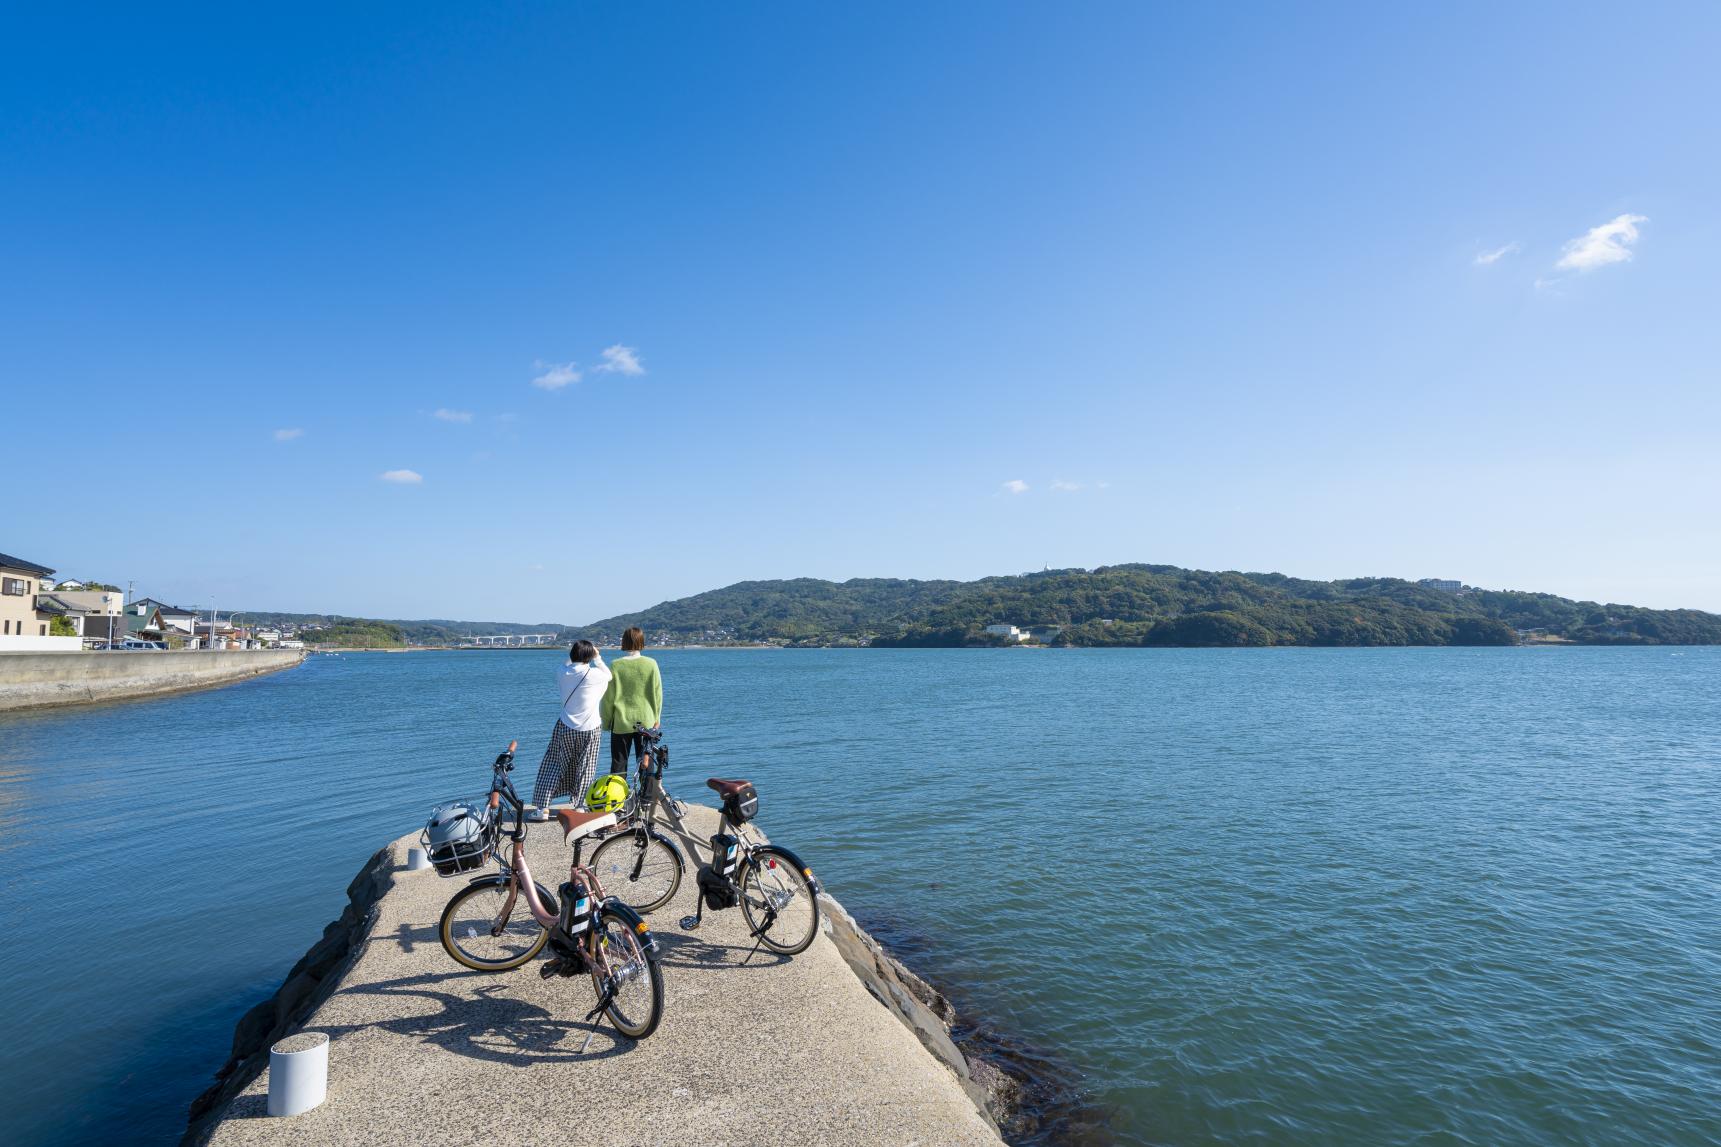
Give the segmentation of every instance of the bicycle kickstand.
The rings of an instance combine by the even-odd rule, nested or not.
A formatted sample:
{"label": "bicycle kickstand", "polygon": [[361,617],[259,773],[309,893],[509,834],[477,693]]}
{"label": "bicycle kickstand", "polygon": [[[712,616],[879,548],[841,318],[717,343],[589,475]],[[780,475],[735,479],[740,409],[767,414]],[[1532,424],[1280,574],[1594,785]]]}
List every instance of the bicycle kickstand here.
{"label": "bicycle kickstand", "polygon": [[[614,999],[616,994],[613,977],[606,975],[604,981],[604,986],[600,994],[597,1005],[585,1017],[585,1022],[590,1023],[600,1016]],[[585,1054],[596,1033],[596,1027],[594,1023],[577,1054],[581,1055]]]}
{"label": "bicycle kickstand", "polygon": [[759,926],[750,933],[756,940],[755,946],[742,961],[742,966],[746,965],[758,952],[764,941],[763,937],[774,922],[776,915],[776,911],[774,907],[767,905],[765,919]]}

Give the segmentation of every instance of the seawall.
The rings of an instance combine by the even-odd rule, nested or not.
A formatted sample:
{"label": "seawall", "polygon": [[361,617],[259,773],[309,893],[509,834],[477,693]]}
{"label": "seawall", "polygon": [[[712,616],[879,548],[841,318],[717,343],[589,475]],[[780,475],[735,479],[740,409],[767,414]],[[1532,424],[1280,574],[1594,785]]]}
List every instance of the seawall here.
{"label": "seawall", "polygon": [[[754,950],[738,911],[711,913],[698,933],[684,933],[676,922],[694,906],[691,864],[676,898],[650,918],[662,949],[667,1005],[657,1033],[637,1044],[583,1018],[594,1003],[590,980],[541,979],[536,962],[509,974],[474,974],[455,964],[441,948],[436,929],[442,906],[467,881],[403,868],[410,834],[375,854],[349,888],[347,909],[289,974],[279,991],[244,1015],[217,1083],[193,1104],[186,1145],[467,1141],[489,1119],[516,1141],[628,1144],[909,1143],[995,1147],[1012,1088],[998,1073],[968,1061],[950,1039],[948,1004],[881,950],[836,902],[824,896],[824,925],[810,949],[792,958]],[[300,1029],[330,1034],[329,1098],[320,1108],[293,1118],[266,1117],[268,1046]],[[554,825],[532,825],[529,852],[537,879],[552,886],[565,877],[566,850]],[[716,810],[690,805],[689,827],[707,834],[715,829]]]}
{"label": "seawall", "polygon": [[304,655],[299,650],[215,650],[201,651],[67,652],[0,652],[0,711],[17,709],[99,702],[212,687],[300,665]]}

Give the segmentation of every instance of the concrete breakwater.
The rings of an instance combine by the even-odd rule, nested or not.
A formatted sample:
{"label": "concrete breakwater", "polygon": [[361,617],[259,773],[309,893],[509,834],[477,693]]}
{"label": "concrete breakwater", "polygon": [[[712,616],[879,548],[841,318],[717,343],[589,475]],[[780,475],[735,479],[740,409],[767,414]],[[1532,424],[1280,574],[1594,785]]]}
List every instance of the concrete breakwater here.
{"label": "concrete breakwater", "polygon": [[299,650],[212,650],[202,651],[72,652],[0,652],[0,711],[106,701],[213,687],[298,666],[305,655]]}
{"label": "concrete breakwater", "polygon": [[[636,1044],[582,1019],[594,1002],[589,980],[541,980],[534,965],[498,976],[469,972],[450,961],[437,938],[437,922],[448,897],[465,883],[403,868],[409,835],[375,854],[349,888],[347,908],[291,972],[276,995],[245,1014],[217,1083],[194,1103],[185,1144],[466,1140],[486,1127],[523,1142],[571,1138],[600,1143],[921,1143],[995,1145],[1015,1087],[1000,1071],[969,1061],[951,1040],[949,1005],[881,949],[833,899],[825,898],[825,927],[810,949],[790,959],[754,949],[738,912],[711,914],[697,934],[669,924],[694,907],[691,870],[673,902],[653,915],[663,958],[668,1002],[659,1032]],[[265,1117],[268,1047],[300,1029],[331,1035],[329,1101],[291,1119]],[[537,878],[555,884],[567,857],[554,825],[530,829]],[[696,832],[714,831],[716,811],[692,805],[688,821]]]}

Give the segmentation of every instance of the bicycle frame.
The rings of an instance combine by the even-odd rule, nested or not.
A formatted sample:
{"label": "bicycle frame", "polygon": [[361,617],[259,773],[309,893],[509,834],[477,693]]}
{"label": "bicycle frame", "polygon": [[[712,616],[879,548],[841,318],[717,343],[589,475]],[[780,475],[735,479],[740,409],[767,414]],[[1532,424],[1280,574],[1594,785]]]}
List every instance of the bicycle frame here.
{"label": "bicycle frame", "polygon": [[[527,861],[524,805],[502,766],[497,766],[488,803],[491,809],[498,810],[504,798],[513,807],[516,825],[510,834],[510,855],[507,861],[497,860],[510,882],[509,893],[492,927],[496,935],[505,927],[522,892],[528,910],[535,921],[545,928],[554,928],[559,922],[557,914],[550,911],[540,898]],[[584,841],[582,837],[576,840],[568,878],[570,882],[583,881],[595,901],[601,903],[608,898],[596,873],[582,863],[580,847]]]}
{"label": "bicycle frame", "polygon": [[[675,805],[679,803],[662,784],[662,767],[655,767],[654,753],[641,765],[638,787],[640,798],[632,817],[619,828],[619,832],[632,831],[638,824],[648,833],[657,828],[657,813],[660,809],[665,815],[667,824],[687,847],[690,857],[695,864],[699,863],[700,849],[710,852],[709,840],[696,837],[688,830],[684,819],[676,810]],[[757,866],[756,853],[767,846],[773,848],[806,872],[815,896],[820,890],[816,879],[796,855],[780,845],[768,845],[760,842],[754,835],[750,824],[734,825],[720,807],[718,833],[735,836],[739,842],[740,864],[750,866]]]}

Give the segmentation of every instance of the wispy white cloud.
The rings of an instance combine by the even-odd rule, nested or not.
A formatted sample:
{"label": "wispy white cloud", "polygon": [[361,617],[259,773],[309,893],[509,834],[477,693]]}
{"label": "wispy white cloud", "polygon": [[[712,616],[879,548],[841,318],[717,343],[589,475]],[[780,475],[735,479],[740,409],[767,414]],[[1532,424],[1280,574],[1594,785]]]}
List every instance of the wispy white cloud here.
{"label": "wispy white cloud", "polygon": [[1006,493],[1013,495],[1019,495],[1028,491],[1030,487],[1027,482],[1019,479],[1015,479],[1006,481],[1001,484],[1001,490]]}
{"label": "wispy white cloud", "polygon": [[398,484],[420,484],[424,481],[422,475],[412,469],[397,469],[382,472],[379,476],[381,481]]}
{"label": "wispy white cloud", "polygon": [[1060,479],[1054,479],[1050,485],[1050,490],[1058,492],[1075,492],[1083,489],[1082,483],[1069,481]]}
{"label": "wispy white cloud", "polygon": [[602,363],[593,368],[595,372],[616,373],[626,376],[639,376],[646,373],[639,360],[637,348],[628,347],[618,344],[604,349],[601,353]]}
{"label": "wispy white cloud", "polygon": [[532,379],[532,385],[547,390],[554,391],[580,381],[583,376],[574,362],[559,364],[539,362],[533,365],[544,372]]}
{"label": "wispy white cloud", "polygon": [[464,411],[445,408],[438,408],[432,415],[435,419],[453,423],[469,423],[473,421],[473,413],[469,411]]}
{"label": "wispy white cloud", "polygon": [[278,442],[287,442],[295,440],[303,436],[304,432],[302,428],[282,428],[274,431],[273,436],[274,440]]}
{"label": "wispy white cloud", "polygon": [[1555,265],[1556,269],[1581,272],[1588,272],[1607,265],[1630,260],[1633,256],[1630,248],[1639,238],[1638,224],[1648,221],[1646,217],[1632,214],[1622,214],[1607,222],[1592,228],[1584,234],[1565,243],[1561,257]]}
{"label": "wispy white cloud", "polygon": [[1473,259],[1474,264],[1480,266],[1488,266],[1496,263],[1503,259],[1522,251],[1523,247],[1522,243],[1518,241],[1512,241],[1500,247],[1478,253]]}

